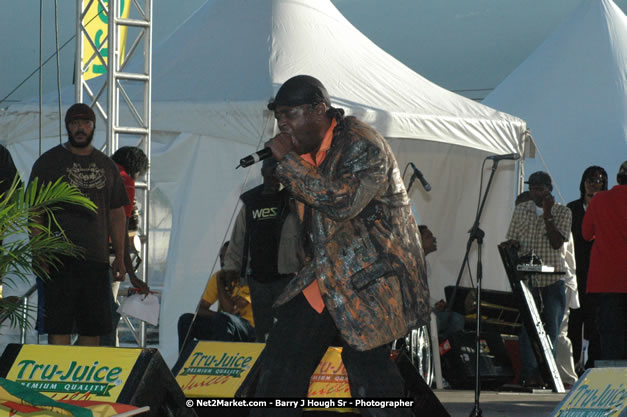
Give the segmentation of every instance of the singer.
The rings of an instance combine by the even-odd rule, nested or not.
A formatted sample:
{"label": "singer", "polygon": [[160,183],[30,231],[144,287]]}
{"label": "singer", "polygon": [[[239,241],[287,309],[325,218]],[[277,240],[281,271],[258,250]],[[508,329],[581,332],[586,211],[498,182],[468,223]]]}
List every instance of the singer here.
{"label": "singer", "polygon": [[[427,322],[429,311],[429,297],[423,253],[416,225],[396,161],[387,143],[379,133],[354,117],[344,117],[342,109],[332,107],[327,91],[320,81],[310,76],[299,75],[285,82],[267,107],[274,112],[280,133],[266,143],[279,163],[275,174],[296,201],[304,229],[304,265],[276,301],[278,319],[271,331],[266,345],[256,393],[258,397],[306,397],[311,375],[329,345],[339,340],[343,348],[342,356],[350,381],[351,394],[356,397],[404,397],[403,383],[398,370],[389,355],[389,343],[407,334],[410,329]],[[411,409],[365,409],[359,411],[366,416],[412,416]],[[301,416],[301,409],[254,409],[250,416]]]}

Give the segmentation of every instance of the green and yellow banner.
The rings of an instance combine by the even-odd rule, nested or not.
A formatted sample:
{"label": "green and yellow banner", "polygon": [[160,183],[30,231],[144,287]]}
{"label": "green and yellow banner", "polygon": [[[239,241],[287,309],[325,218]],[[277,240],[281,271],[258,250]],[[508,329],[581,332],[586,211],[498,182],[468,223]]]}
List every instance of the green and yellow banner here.
{"label": "green and yellow banner", "polygon": [[187,398],[210,397],[219,397],[232,398],[248,374],[264,348],[265,344],[255,343],[215,342],[199,341],[176,376],[176,380]]}
{"label": "green and yellow banner", "polygon": [[107,402],[115,402],[119,396],[142,350],[140,349],[86,347],[74,346],[71,350],[64,346],[42,345],[23,345],[8,373],[6,378],[43,394],[56,400],[95,400]]}
{"label": "green and yellow banner", "polygon": [[[82,10],[89,6],[84,16],[83,25],[104,59],[104,64],[98,57],[92,58],[96,52],[84,33],[83,36],[83,55],[82,68],[87,68],[83,75],[84,79],[87,80],[97,77],[106,73],[106,63],[108,59],[108,24],[109,20],[106,10],[103,8],[102,3],[108,6],[109,0],[83,0]],[[122,18],[129,18],[131,0],[113,0],[118,2],[118,10]],[[120,30],[120,63],[122,63],[125,55],[125,46],[126,42],[127,28],[122,26]]]}
{"label": "green and yellow banner", "polygon": [[627,368],[594,368],[587,370],[570,390],[568,394],[550,417],[622,417],[627,415]]}

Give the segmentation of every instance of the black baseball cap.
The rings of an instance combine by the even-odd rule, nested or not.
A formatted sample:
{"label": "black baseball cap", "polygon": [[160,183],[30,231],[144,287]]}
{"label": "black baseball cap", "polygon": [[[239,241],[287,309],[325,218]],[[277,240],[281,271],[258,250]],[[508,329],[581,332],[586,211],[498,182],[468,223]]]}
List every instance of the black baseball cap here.
{"label": "black baseball cap", "polygon": [[524,183],[531,185],[541,185],[552,186],[552,183],[551,178],[548,173],[542,171],[538,171],[533,173],[529,176],[529,179]]}
{"label": "black baseball cap", "polygon": [[82,120],[89,120],[95,123],[96,119],[94,111],[87,105],[83,103],[76,103],[71,106],[67,111],[65,117],[65,121],[66,125],[71,121],[79,119]]}
{"label": "black baseball cap", "polygon": [[316,105],[320,103],[325,103],[329,108],[331,105],[329,95],[323,84],[317,79],[308,75],[297,75],[285,81],[278,91],[274,99],[271,100],[267,106],[269,110],[274,111],[276,107],[281,105],[291,107],[306,104]]}

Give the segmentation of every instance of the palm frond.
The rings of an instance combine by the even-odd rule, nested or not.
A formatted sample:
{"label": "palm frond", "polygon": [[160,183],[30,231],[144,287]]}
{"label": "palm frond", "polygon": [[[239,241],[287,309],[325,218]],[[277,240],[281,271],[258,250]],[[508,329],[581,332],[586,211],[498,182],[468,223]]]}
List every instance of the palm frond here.
{"label": "palm frond", "polygon": [[[0,242],[5,241],[0,248],[0,275],[6,284],[10,285],[19,280],[27,281],[33,274],[42,278],[48,278],[48,269],[41,268],[42,263],[53,269],[58,267],[63,256],[82,256],[82,249],[71,243],[64,234],[55,216],[55,212],[68,205],[76,205],[93,212],[97,211],[97,206],[77,189],[61,179],[40,186],[37,177],[26,187],[16,178],[7,192],[0,196]],[[20,307],[13,306],[9,298],[0,299],[0,317],[8,318],[12,326],[24,324],[24,318],[28,316],[25,311],[20,311]],[[60,234],[53,234],[52,230],[62,231]]]}
{"label": "palm frond", "polygon": [[37,307],[33,305],[26,305],[23,303],[23,299],[16,297],[7,297],[0,300],[0,323],[2,323],[9,319],[9,325],[14,328],[21,325],[26,329],[31,328],[31,322],[33,322],[36,316],[37,311]]}

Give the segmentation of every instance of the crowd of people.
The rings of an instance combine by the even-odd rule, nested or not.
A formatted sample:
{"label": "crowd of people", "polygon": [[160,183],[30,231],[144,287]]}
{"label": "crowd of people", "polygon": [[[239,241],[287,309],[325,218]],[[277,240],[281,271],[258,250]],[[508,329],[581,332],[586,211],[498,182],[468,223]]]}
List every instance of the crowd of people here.
{"label": "crowd of people", "polygon": [[[220,250],[220,270],[211,276],[196,311],[182,315],[178,325],[180,351],[194,339],[266,343],[255,394],[264,397],[305,397],[311,375],[329,345],[343,346],[342,357],[350,382],[351,395],[358,397],[403,397],[404,391],[400,373],[390,358],[390,343],[427,322],[432,311],[436,312],[441,337],[464,328],[463,316],[447,310],[445,300],[430,299],[425,256],[437,249],[436,239],[426,225],[417,226],[395,157],[385,139],[371,127],[331,105],[328,92],[319,80],[302,74],[285,81],[267,107],[275,115],[279,133],[265,144],[273,154],[262,165],[263,184],[241,195],[242,205],[229,241]],[[528,177],[528,192],[518,198],[504,245],[518,249],[519,255],[534,254],[558,273],[530,275],[529,281],[546,330],[555,348],[568,332],[573,348],[566,342],[565,374],[576,379],[574,366],[593,366],[595,359],[625,359],[625,300],[627,289],[627,161],[618,170],[616,186],[609,190],[606,170],[596,165],[585,170],[581,182],[581,198],[564,206],[554,201],[551,176],[539,171]],[[70,344],[70,335],[77,332],[79,345],[97,345],[115,329],[112,284],[129,274],[132,284],[147,293],[150,288],[136,277],[129,254],[129,223],[132,218],[134,181],[147,170],[147,157],[136,148],[122,149],[110,159],[91,145],[96,121],[93,111],[85,104],[74,104],[64,116],[69,140],[43,154],[33,165],[30,182],[37,178],[40,185],[63,178],[99,206],[95,214],[78,207],[64,207],[51,227],[85,250],[81,258],[64,258],[50,270],[50,279],[41,282],[42,326],[51,344]],[[542,384],[526,330],[520,334],[523,384]],[[390,411],[365,408],[362,415],[411,415],[409,408]],[[300,415],[301,409],[272,410],[273,415]],[[582,362],[583,339],[588,341],[588,362]],[[252,410],[252,416],[268,415],[267,409]],[[39,218],[41,224],[50,224],[49,219]],[[114,253],[110,263],[110,242]]]}

